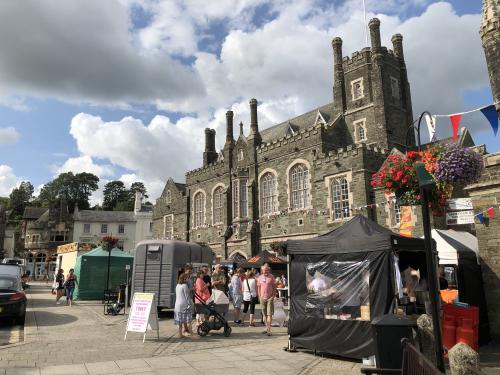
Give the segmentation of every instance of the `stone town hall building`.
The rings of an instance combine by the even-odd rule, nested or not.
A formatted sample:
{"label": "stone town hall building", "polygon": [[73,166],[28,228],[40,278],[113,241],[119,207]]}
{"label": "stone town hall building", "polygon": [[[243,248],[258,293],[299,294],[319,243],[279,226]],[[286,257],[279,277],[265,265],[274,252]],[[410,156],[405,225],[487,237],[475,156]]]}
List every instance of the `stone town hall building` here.
{"label": "stone town hall building", "polygon": [[[342,39],[333,38],[333,101],[311,111],[261,131],[258,122],[257,100],[250,99],[250,128],[248,133],[241,122],[237,139],[233,135],[233,111],[227,111],[226,139],[221,156],[215,150],[215,130],[205,129],[205,149],[202,168],[187,172],[185,185],[169,179],[156,205],[153,217],[153,238],[171,238],[208,243],[220,257],[227,257],[237,252],[249,257],[273,243],[289,239],[315,236],[343,223],[353,215],[353,208],[375,203],[375,196],[369,184],[372,173],[380,169],[389,149],[404,147],[408,125],[412,120],[411,98],[403,50],[402,37],[399,33],[392,37],[392,50],[381,46],[379,19],[372,19],[369,23],[371,46],[353,54],[350,58],[342,55]],[[381,220],[389,226],[397,223],[397,212],[393,209],[392,215]],[[376,219],[377,210],[368,210],[367,214]]]}

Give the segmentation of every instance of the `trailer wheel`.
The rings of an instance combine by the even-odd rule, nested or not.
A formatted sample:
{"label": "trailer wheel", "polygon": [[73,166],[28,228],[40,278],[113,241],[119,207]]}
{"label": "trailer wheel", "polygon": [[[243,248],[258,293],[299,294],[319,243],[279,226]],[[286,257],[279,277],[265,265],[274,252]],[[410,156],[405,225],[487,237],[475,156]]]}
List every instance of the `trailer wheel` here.
{"label": "trailer wheel", "polygon": [[224,329],[224,335],[225,337],[229,337],[231,335],[232,329],[231,327],[227,326]]}
{"label": "trailer wheel", "polygon": [[197,331],[198,335],[202,337],[206,336],[209,332],[210,330],[207,324],[206,323],[202,323],[197,329]]}

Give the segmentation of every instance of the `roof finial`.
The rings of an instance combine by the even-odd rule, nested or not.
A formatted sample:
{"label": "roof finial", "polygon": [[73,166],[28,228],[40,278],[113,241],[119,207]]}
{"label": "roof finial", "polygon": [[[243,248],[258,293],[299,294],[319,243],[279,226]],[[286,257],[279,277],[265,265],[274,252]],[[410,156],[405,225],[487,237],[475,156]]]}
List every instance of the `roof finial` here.
{"label": "roof finial", "polygon": [[241,120],[239,124],[240,130],[240,136],[243,136],[243,124]]}

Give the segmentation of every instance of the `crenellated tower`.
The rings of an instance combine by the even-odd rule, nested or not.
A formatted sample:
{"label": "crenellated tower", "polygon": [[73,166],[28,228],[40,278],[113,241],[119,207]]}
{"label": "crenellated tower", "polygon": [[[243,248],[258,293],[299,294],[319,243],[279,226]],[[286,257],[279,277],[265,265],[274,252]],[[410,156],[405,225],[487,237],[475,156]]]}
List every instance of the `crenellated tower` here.
{"label": "crenellated tower", "polygon": [[381,45],[380,22],[377,18],[372,18],[369,23],[371,46],[354,53],[349,58],[342,55],[342,40],[337,37],[332,40],[334,63],[334,70],[333,105],[335,116],[343,116],[346,128],[346,144],[374,144],[386,149],[394,147],[403,147],[406,142],[406,131],[412,120],[412,113],[411,96],[403,50],[403,37],[399,34],[395,34],[392,38],[392,50]]}

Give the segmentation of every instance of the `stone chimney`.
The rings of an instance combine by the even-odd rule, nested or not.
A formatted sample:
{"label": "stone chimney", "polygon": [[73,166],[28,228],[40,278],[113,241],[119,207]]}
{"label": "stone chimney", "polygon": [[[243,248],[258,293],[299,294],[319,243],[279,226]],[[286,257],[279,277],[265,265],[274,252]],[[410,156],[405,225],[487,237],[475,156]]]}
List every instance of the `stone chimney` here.
{"label": "stone chimney", "polygon": [[138,191],[136,191],[135,194],[134,211],[136,213],[141,211],[142,205],[142,193]]}
{"label": "stone chimney", "polygon": [[234,117],[233,111],[227,111],[226,114],[226,144],[234,143],[233,130],[233,115]]}
{"label": "stone chimney", "polygon": [[216,132],[214,129],[206,128],[205,131],[205,151],[203,155],[203,166],[206,166],[213,163],[217,160],[217,153],[215,149],[215,138]]}
{"label": "stone chimney", "polygon": [[333,102],[335,115],[343,114],[346,110],[346,103],[345,80],[343,67],[342,38],[337,37],[332,40],[333,55],[334,61],[334,75],[333,98]]}
{"label": "stone chimney", "polygon": [[250,111],[251,119],[250,124],[251,130],[250,134],[248,138],[250,140],[254,139],[254,146],[259,145],[261,142],[261,136],[258,128],[257,109],[257,100],[254,98],[252,98],[249,103],[250,105]]}

